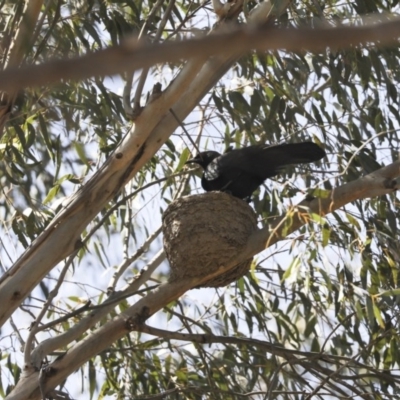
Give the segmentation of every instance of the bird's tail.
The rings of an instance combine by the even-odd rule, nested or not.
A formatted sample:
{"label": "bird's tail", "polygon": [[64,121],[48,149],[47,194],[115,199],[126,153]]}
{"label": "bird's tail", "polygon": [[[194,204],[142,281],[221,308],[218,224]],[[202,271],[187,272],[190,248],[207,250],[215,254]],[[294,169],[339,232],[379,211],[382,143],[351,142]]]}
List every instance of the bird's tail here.
{"label": "bird's tail", "polygon": [[273,158],[276,163],[280,166],[282,166],[294,164],[309,163],[317,161],[323,158],[326,154],[324,150],[319,146],[312,142],[303,142],[301,143],[295,143],[275,145],[267,147],[264,154],[269,156],[270,160]]}

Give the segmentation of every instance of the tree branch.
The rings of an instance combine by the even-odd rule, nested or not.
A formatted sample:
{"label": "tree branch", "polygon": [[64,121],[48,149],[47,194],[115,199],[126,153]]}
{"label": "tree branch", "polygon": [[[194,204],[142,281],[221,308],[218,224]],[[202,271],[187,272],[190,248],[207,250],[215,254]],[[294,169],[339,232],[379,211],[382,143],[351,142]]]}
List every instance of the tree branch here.
{"label": "tree branch", "polygon": [[13,91],[29,87],[38,87],[43,85],[54,84],[62,80],[81,80],[96,76],[105,76],[150,67],[158,63],[175,62],[196,57],[206,57],[223,54],[243,54],[252,49],[260,51],[276,50],[321,52],[329,48],[347,49],[360,45],[373,45],[386,46],[397,45],[400,34],[400,22],[397,18],[393,20],[360,26],[317,27],[279,28],[267,25],[262,26],[246,25],[236,28],[231,27],[227,31],[215,33],[204,37],[172,42],[147,44],[134,38],[128,39],[120,45],[72,59],[53,60],[41,65],[33,65],[20,68],[9,68],[0,73],[0,90]]}
{"label": "tree branch", "polygon": [[358,200],[385,195],[394,192],[400,188],[400,160],[363,177],[336,188],[329,192],[327,197],[321,198],[306,199],[289,211],[290,215],[290,226],[287,225],[288,219],[287,215],[276,220],[266,227],[257,231],[249,240],[245,249],[239,262],[245,260],[277,242],[309,221],[309,214],[314,213],[322,216],[331,213],[347,204]]}

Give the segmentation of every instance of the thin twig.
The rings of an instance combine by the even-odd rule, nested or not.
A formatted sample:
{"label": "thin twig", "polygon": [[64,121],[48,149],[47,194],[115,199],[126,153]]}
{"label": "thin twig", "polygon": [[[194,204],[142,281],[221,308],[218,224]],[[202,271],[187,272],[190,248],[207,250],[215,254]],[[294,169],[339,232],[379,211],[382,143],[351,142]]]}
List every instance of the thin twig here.
{"label": "thin twig", "polygon": [[[140,113],[141,109],[140,101],[141,97],[147,77],[150,68],[145,68],[142,72],[137,86],[134,98],[133,104],[132,117],[133,121]],[[154,40],[157,43],[161,37],[163,31],[167,22],[173,7],[175,3],[175,0],[170,0],[168,5],[164,13],[161,21],[158,27]],[[143,33],[144,29],[140,32]]]}
{"label": "thin twig", "polygon": [[158,237],[161,232],[162,227],[161,226],[155,230],[144,242],[136,251],[133,255],[127,256],[117,268],[108,287],[108,290],[115,290],[116,285],[119,279],[129,266],[147,251],[151,243]]}
{"label": "thin twig", "polygon": [[[126,81],[123,92],[123,103],[125,112],[128,118],[133,119],[134,117],[134,108],[131,104],[130,95],[132,87],[134,72],[128,72],[126,76]],[[146,31],[148,26],[153,19],[159,9],[163,3],[163,0],[157,0],[156,4],[154,5],[149,14],[139,33],[138,38],[139,39],[143,37],[143,33]],[[139,106],[140,108],[140,101]],[[135,105],[135,99],[134,102]]]}
{"label": "thin twig", "polygon": [[182,122],[178,117],[172,108],[170,108],[170,112],[176,120],[181,127],[184,132],[193,146],[195,150],[199,153],[199,150],[197,145],[191,137]]}
{"label": "thin twig", "polygon": [[76,255],[79,250],[77,250],[74,254],[70,256],[68,260],[65,264],[60,273],[55,286],[50,292],[49,295],[40,312],[30,329],[30,332],[26,341],[24,352],[24,361],[26,366],[31,366],[31,355],[33,344],[34,339],[36,334],[39,330],[39,326],[42,319],[48,310],[51,304],[54,299],[58,294],[59,289],[64,280],[66,274],[73,261],[74,256]]}

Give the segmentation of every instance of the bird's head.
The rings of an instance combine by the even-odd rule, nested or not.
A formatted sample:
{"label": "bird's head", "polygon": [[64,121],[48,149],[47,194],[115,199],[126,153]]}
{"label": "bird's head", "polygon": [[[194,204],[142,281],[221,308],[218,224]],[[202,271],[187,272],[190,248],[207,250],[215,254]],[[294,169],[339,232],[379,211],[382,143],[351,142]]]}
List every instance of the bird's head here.
{"label": "bird's head", "polygon": [[185,164],[197,164],[201,166],[204,169],[215,159],[220,156],[220,153],[219,153],[215,151],[206,151],[198,153],[194,158],[188,160]]}

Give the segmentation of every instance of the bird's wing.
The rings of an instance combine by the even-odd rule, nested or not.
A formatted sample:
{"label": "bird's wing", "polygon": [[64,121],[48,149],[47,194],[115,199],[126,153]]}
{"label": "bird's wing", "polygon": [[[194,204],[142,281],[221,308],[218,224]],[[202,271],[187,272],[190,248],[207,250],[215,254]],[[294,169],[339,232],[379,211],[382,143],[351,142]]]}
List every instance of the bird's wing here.
{"label": "bird's wing", "polygon": [[259,178],[263,180],[267,177],[277,172],[274,160],[269,160],[268,155],[264,154],[263,148],[260,146],[251,146],[245,148],[234,150],[224,154],[217,160],[214,160],[217,162],[219,171],[229,171],[230,176],[250,175]]}
{"label": "bird's wing", "polygon": [[203,177],[205,180],[210,182],[218,180],[219,184],[222,185],[218,190],[228,190],[229,186],[238,179],[243,178],[244,175],[246,175],[246,171],[242,167],[243,158],[239,153],[239,158],[234,157],[231,161],[229,158],[227,163],[225,160],[226,154],[221,155],[210,162],[205,170],[204,169]]}

